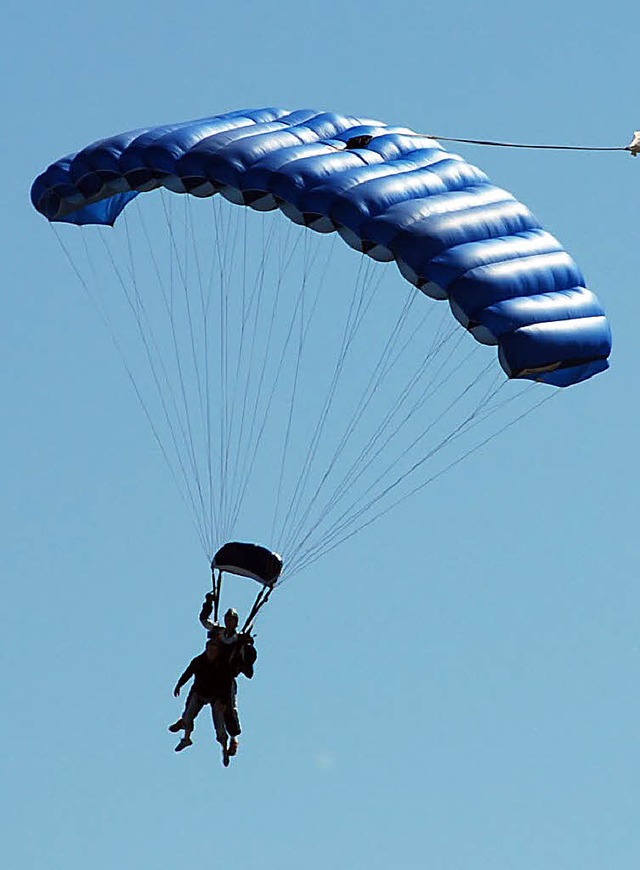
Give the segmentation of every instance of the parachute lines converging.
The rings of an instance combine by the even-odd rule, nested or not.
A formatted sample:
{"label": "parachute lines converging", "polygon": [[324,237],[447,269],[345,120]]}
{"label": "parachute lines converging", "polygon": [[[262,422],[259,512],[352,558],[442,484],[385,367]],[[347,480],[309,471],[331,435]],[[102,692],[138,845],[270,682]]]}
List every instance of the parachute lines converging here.
{"label": "parachute lines converging", "polygon": [[[52,224],[75,223],[70,233],[56,228],[56,236],[107,328],[164,457],[188,507],[209,561],[225,541],[263,540],[284,556],[287,577],[300,571],[476,451],[555,394],[534,382],[563,387],[585,380],[607,368],[611,339],[605,314],[574,261],[521,203],[436,141],[402,127],[332,113],[265,109],[229,113],[183,124],[137,130],[98,142],[51,165],[32,185],[32,202]],[[323,237],[329,232],[347,243],[342,247]]]}

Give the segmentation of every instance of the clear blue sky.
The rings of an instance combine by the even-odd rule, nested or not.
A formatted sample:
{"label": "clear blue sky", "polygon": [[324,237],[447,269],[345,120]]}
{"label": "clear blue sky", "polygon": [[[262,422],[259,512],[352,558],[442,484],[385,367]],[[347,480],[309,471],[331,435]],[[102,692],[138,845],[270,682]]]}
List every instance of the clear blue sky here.
{"label": "clear blue sky", "polygon": [[22,870],[111,870],[114,866],[167,868],[222,861],[247,868],[491,870],[636,870],[640,856],[637,687],[639,658],[637,324],[640,317],[637,204],[640,164],[626,155],[459,149],[532,208],[579,262],[610,316],[615,339],[611,371],[567,392],[290,584],[276,597],[259,629],[260,666],[253,682],[241,686],[242,752],[226,772],[204,721],[193,750],[176,756],[166,727],[180,707],[170,694],[176,677],[203,641],[195,616],[209,577],[195,534],[96,314],[72,282],[50,230],[28,202],[30,182],[49,162],[95,139],[129,128],[253,106],[317,107],[374,117],[442,135],[574,144],[625,145],[638,126],[637,5],[566,2],[442,4],[369,2],[194,4],[9,2],[4,8],[2,41],[4,206],[2,210],[1,391],[3,396],[1,533],[3,586],[1,768],[1,865]]}

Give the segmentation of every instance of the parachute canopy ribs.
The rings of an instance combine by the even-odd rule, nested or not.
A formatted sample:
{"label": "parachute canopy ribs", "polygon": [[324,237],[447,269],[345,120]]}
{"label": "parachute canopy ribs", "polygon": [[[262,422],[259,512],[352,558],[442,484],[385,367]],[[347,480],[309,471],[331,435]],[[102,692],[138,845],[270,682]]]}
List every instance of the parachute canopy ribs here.
{"label": "parachute canopy ribs", "polygon": [[603,310],[587,287],[578,266],[522,203],[492,183],[482,171],[422,134],[374,120],[307,109],[264,108],[238,111],[194,121],[131,131],[97,142],[52,164],[32,185],[32,203],[48,220],[84,224],[112,224],[136,194],[160,187],[205,198],[219,192],[230,201],[262,211],[280,208],[291,220],[320,232],[337,231],[348,244],[376,260],[394,261],[405,278],[428,295],[449,300],[454,315],[478,341],[499,346],[499,362],[508,375],[567,387],[606,369],[612,340]]}

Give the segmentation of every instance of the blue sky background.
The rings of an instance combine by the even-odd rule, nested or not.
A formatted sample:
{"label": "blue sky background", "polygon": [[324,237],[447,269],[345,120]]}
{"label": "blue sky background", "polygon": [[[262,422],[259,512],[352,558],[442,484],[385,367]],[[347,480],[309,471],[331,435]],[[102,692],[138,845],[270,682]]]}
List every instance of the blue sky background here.
{"label": "blue sky background", "polygon": [[136,4],[10,3],[4,10],[0,74],[4,90],[1,346],[2,431],[3,712],[1,779],[2,866],[39,870],[174,866],[215,861],[255,868],[430,868],[438,870],[636,869],[639,860],[637,490],[638,182],[639,163],[624,155],[457,149],[527,204],[578,260],[611,318],[615,347],[610,371],[562,395],[283,589],[259,626],[259,668],[253,683],[241,686],[242,752],[226,772],[204,722],[193,750],[176,757],[166,726],[180,706],[170,694],[176,677],[203,641],[195,616],[209,578],[194,533],[95,312],[73,284],[50,230],[28,202],[30,182],[49,162],[95,139],[129,128],[252,106],[318,107],[376,117],[442,135],[573,144],[626,145],[638,123],[636,5],[540,2],[535,4],[332,3]]}

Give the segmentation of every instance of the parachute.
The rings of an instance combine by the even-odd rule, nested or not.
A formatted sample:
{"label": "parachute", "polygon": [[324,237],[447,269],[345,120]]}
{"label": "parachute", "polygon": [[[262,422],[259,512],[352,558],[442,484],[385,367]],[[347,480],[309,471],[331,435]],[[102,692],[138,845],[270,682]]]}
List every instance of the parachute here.
{"label": "parachute", "polygon": [[[227,542],[217,551],[211,562],[214,612],[214,617],[217,622],[223,572],[251,578],[261,584],[261,588],[249,611],[242,630],[246,631],[250,628],[260,609],[266,604],[283,568],[283,562],[281,556],[260,545],[241,542]],[[219,572],[216,578],[216,568]]]}
{"label": "parachute", "polygon": [[[376,120],[319,111],[264,108],[236,111],[184,123],[138,129],[102,140],[53,163],[31,186],[32,205],[51,223],[100,228],[112,285],[121,287],[140,340],[132,361],[122,349],[118,323],[101,308],[111,289],[96,304],[107,322],[155,436],[194,516],[211,565],[259,580],[270,593],[283,568],[272,552],[257,570],[241,544],[219,545],[235,538],[257,539],[253,527],[270,501],[281,518],[281,537],[274,541],[276,520],[261,534],[284,555],[287,574],[302,569],[474,451],[528,411],[516,410],[506,424],[500,416],[518,398],[503,385],[568,387],[607,369],[612,340],[604,311],[573,259],[527,208],[478,169],[427,136]],[[311,249],[311,235],[336,235],[359,254],[352,297],[344,290],[346,266],[338,265],[338,279],[324,282],[324,248]],[[108,268],[89,259],[84,239],[80,255],[70,255],[69,237],[57,237],[90,296]],[[146,363],[159,398],[155,417],[134,366]],[[393,262],[403,279],[378,302],[377,287],[390,277],[386,265]],[[428,336],[424,325],[433,307],[425,297],[449,302]],[[162,355],[154,304],[167,315],[168,354]],[[125,229],[119,265],[107,238],[124,220]],[[162,204],[159,222],[152,226],[140,202],[159,198]],[[198,200],[212,203],[204,229],[196,229]],[[297,257],[302,273],[294,290],[284,289]],[[455,447],[458,451],[425,476],[426,464]],[[261,212],[279,211],[290,221],[283,230]],[[332,427],[334,440],[317,463],[318,446]],[[495,345],[500,369],[484,355],[483,345]],[[170,194],[190,194],[180,215]],[[137,208],[141,219],[137,238],[128,221]],[[238,219],[220,200],[247,207]],[[480,349],[480,368],[467,367],[476,347]],[[369,408],[384,394],[387,403],[370,415]],[[295,460],[285,493],[286,469],[291,455]],[[353,442],[362,424],[366,427],[360,443]],[[257,242],[248,241],[251,220]],[[250,502],[243,525],[239,511]]]}
{"label": "parachute", "polygon": [[283,563],[280,556],[259,545],[239,542],[228,542],[220,548],[213,558],[211,565],[212,569],[216,569],[251,578],[268,587],[273,587],[282,571]]}

